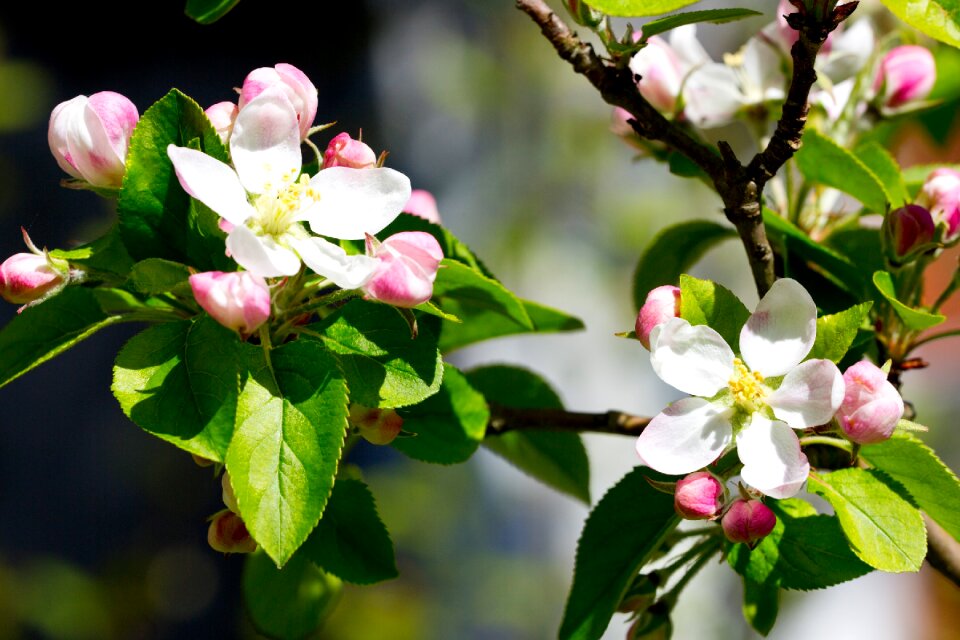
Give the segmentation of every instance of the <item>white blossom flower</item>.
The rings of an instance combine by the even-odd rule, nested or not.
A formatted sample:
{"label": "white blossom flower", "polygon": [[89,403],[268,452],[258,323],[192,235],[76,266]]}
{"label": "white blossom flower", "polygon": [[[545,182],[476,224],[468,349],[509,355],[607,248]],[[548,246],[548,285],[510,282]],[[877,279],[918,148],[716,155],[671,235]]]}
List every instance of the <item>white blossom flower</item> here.
{"label": "white blossom flower", "polygon": [[834,362],[815,358],[801,363],[812,347],[816,337],[816,307],[808,292],[796,280],[779,279],[760,302],[740,332],[740,358],[714,329],[704,325],[693,326],[681,318],[672,318],[651,332],[651,362],[657,375],[670,385],[693,396],[673,403],[651,421],[637,440],[636,449],[644,463],[658,471],[673,475],[689,474],[715,461],[734,443],[743,466],[741,474],[743,481],[766,495],[776,498],[790,497],[798,492],[809,474],[809,464],[792,429],[803,429],[826,423],[832,418],[844,398],[844,380]]}
{"label": "white blossom flower", "polygon": [[384,229],[400,212],[412,193],[407,176],[388,168],[355,169],[340,166],[320,171],[314,178],[301,174],[300,129],[295,109],[283,90],[269,87],[239,110],[229,142],[233,167],[196,150],[170,145],[167,151],[185,191],[221,216],[232,227],[225,244],[231,256],[244,268],[264,278],[297,274],[302,263],[346,290],[358,288],[371,278],[379,262],[365,255],[349,255],[338,245],[309,233],[302,223],[307,222],[314,233],[338,239],[360,239]]}

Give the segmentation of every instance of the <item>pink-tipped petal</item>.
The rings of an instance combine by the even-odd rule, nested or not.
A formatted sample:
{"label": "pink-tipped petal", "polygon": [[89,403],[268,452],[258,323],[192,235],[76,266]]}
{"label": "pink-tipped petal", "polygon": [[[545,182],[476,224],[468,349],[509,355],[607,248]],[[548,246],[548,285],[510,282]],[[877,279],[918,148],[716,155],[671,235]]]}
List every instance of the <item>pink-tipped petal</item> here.
{"label": "pink-tipped petal", "polygon": [[650,335],[654,328],[675,317],[680,317],[680,289],[672,285],[664,285],[653,289],[647,294],[644,304],[638,312],[635,324],[635,330],[638,338],[645,348],[650,349]]}
{"label": "pink-tipped petal", "polygon": [[731,409],[713,404],[703,398],[685,398],[674,403],[654,418],[637,439],[636,451],[645,464],[660,472],[673,475],[687,474],[705,467],[720,456],[732,440]]}
{"label": "pink-tipped petal", "polygon": [[374,151],[362,141],[353,139],[348,133],[342,132],[332,139],[325,150],[323,158],[323,165],[324,169],[340,166],[357,169],[365,169],[374,168],[377,163],[377,157]]}
{"label": "pink-tipped petal", "polygon": [[771,377],[784,375],[802,361],[812,347],[816,336],[816,306],[810,295],[800,283],[791,279],[781,279],[776,281],[759,303],[740,333],[740,346],[743,359],[750,368],[765,377]]}
{"label": "pink-tipped petal", "polygon": [[291,103],[282,90],[275,88],[268,88],[241,109],[236,119],[230,141],[231,157],[239,179],[248,193],[259,194],[280,189],[297,179],[301,167],[300,136],[296,113]]}
{"label": "pink-tipped petal", "polygon": [[[430,234],[422,232],[402,232],[388,238],[373,249],[373,257],[377,258],[378,264],[375,274],[365,286],[364,290],[368,297],[399,307],[414,307],[432,298],[434,282],[439,264],[443,257],[442,249],[436,239]],[[368,253],[372,243],[368,242]]]}
{"label": "pink-tipped petal", "polygon": [[441,220],[436,199],[429,191],[421,189],[413,189],[409,198],[403,209],[404,212],[423,218],[435,224],[441,224]]}
{"label": "pink-tipped petal", "polygon": [[211,317],[224,326],[245,335],[250,335],[268,319],[271,311],[271,295],[264,279],[249,272],[202,272],[190,276],[189,281],[196,301]]}
{"label": "pink-tipped petal", "polygon": [[839,370],[832,361],[821,359],[814,359],[802,363],[787,373],[778,389],[768,396],[766,402],[773,410],[775,416],[795,429],[804,429],[829,422],[844,398],[844,380]]}

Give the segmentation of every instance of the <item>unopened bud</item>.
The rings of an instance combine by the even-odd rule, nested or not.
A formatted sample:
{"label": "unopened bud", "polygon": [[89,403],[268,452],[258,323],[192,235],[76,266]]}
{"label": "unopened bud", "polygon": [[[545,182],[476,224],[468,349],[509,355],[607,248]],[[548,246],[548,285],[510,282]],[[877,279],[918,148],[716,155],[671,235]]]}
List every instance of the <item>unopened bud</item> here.
{"label": "unopened bud", "polygon": [[371,444],[380,445],[386,445],[393,441],[401,431],[404,420],[392,409],[369,408],[358,404],[351,404],[348,421],[358,429],[359,434]]}
{"label": "unopened bud", "polygon": [[444,256],[442,249],[433,235],[423,232],[400,232],[389,237],[381,243],[371,236],[367,235],[367,254],[379,261],[373,276],[363,287],[366,297],[399,307],[410,308],[427,301],[432,297],[434,283],[439,265]]}
{"label": "unopened bud", "polygon": [[882,107],[888,109],[896,109],[909,103],[923,100],[930,93],[936,78],[936,66],[931,52],[922,46],[912,45],[903,45],[891,49],[882,59],[875,77],[873,89],[878,92]]}
{"label": "unopened bud", "polygon": [[925,250],[925,246],[934,240],[935,226],[932,216],[926,208],[915,204],[911,204],[891,211],[884,219],[885,236],[893,258],[899,261],[909,257],[916,252]]}
{"label": "unopened bud", "polygon": [[6,259],[0,266],[0,296],[9,302],[16,304],[24,304],[32,302],[41,298],[51,291],[60,286],[63,280],[63,274],[52,266],[47,256],[30,253],[18,253]]}
{"label": "unopened bud", "polygon": [[199,305],[219,323],[246,336],[251,334],[269,318],[271,306],[270,292],[263,278],[248,272],[223,272],[215,271],[195,274],[189,277],[189,282],[195,298]]}
{"label": "unopened bud", "polygon": [[214,550],[224,553],[251,553],[256,550],[257,544],[250,535],[242,519],[236,514],[228,510],[223,510],[215,515],[211,520],[208,530],[208,543]]}
{"label": "unopened bud", "polygon": [[682,518],[694,520],[701,519],[712,519],[718,516],[723,505],[724,487],[713,475],[705,471],[700,471],[688,475],[676,483],[675,498],[675,509]]}
{"label": "unopened bud", "polygon": [[228,101],[223,101],[206,108],[205,113],[217,132],[223,142],[227,143],[232,133],[233,128],[239,109],[236,104]]}
{"label": "unopened bud", "polygon": [[344,132],[334,137],[328,145],[324,153],[324,169],[338,166],[359,169],[367,169],[376,167],[377,161],[377,156],[371,148],[360,140],[352,139],[348,133]]}
{"label": "unopened bud", "polygon": [[738,498],[732,503],[727,511],[722,517],[721,524],[725,535],[730,542],[747,544],[752,548],[763,538],[770,534],[776,524],[776,516],[770,509],[759,500]]}
{"label": "unopened bud", "polygon": [[672,285],[664,285],[655,288],[649,292],[643,305],[638,313],[635,325],[635,330],[638,338],[645,348],[650,349],[649,336],[655,327],[673,318],[680,316],[680,289]]}
{"label": "unopened bud", "polygon": [[318,104],[318,96],[317,89],[305,74],[295,66],[285,63],[280,63],[271,68],[265,67],[252,70],[244,80],[238,105],[241,110],[250,102],[268,88],[275,87],[282,89],[292,103],[297,116],[302,140],[307,137],[316,115]]}
{"label": "unopened bud", "polygon": [[895,387],[888,381],[886,372],[867,360],[863,360],[848,368],[843,376],[846,387],[844,399],[837,413],[837,419],[844,433],[851,441],[861,444],[868,444],[883,441],[891,436],[904,412],[903,400]]}
{"label": "unopened bud", "polygon": [[647,609],[654,601],[657,589],[661,582],[660,576],[655,572],[648,574],[642,574],[637,576],[622,599],[618,608],[618,612],[629,613],[643,611]]}
{"label": "unopened bud", "polygon": [[960,171],[949,168],[940,168],[933,171],[927,178],[917,196],[916,204],[928,209],[935,224],[944,226],[943,242],[949,244],[960,238]]}

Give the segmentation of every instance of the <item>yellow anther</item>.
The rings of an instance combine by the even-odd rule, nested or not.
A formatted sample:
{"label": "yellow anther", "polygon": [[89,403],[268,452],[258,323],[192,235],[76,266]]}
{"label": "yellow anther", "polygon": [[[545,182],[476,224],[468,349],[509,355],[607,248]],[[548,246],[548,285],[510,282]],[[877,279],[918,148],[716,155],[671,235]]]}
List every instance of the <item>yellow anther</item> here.
{"label": "yellow anther", "polygon": [[753,372],[738,358],[734,358],[734,372],[728,383],[734,402],[739,406],[748,410],[755,410],[757,404],[766,394],[766,388],[763,384],[763,376],[757,372]]}

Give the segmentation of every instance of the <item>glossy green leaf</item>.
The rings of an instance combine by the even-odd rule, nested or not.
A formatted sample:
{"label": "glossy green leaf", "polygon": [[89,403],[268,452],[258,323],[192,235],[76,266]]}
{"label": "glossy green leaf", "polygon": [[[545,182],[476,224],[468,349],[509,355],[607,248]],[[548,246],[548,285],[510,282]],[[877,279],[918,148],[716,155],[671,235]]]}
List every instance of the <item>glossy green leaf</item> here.
{"label": "glossy green leaf", "polygon": [[889,303],[900,318],[909,329],[918,330],[928,329],[938,325],[945,321],[946,317],[940,314],[935,314],[910,307],[897,299],[894,283],[889,272],[883,271],[876,271],[873,276],[873,282],[876,288]]}
{"label": "glossy green leaf", "polygon": [[341,478],[336,481],[320,522],[304,544],[301,553],[328,573],[332,574],[345,581],[357,584],[370,584],[393,578],[398,575],[391,538],[378,514],[374,498],[366,484],[359,480]]}
{"label": "glossy green leaf", "polygon": [[111,388],[125,414],[141,428],[185,450],[211,460],[223,461],[231,438],[236,417],[236,406],[240,383],[239,344],[237,336],[207,316],[201,316],[196,319],[158,325],[147,329],[130,340],[117,355]]}
{"label": "glossy green leaf", "polygon": [[700,0],[591,0],[590,6],[602,12],[612,16],[631,17],[661,15],[696,3]]}
{"label": "glossy green leaf", "polygon": [[806,359],[822,358],[830,360],[836,363],[840,362],[850,347],[857,335],[858,330],[868,317],[872,302],[866,302],[841,312],[817,318],[815,342]]}
{"label": "glossy green leaf", "polygon": [[157,294],[171,291],[177,289],[185,292],[189,292],[188,280],[190,273],[188,266],[176,262],[155,258],[150,258],[134,264],[130,273],[130,282],[137,291],[148,294]]}
{"label": "glossy green leaf", "polygon": [[874,568],[890,572],[918,571],[923,561],[927,550],[925,527],[919,511],[885,483],[874,470],[851,468],[820,475],[810,473],[809,490],[822,496],[832,505],[850,545],[859,558]]}
{"label": "glossy green leaf", "polygon": [[816,130],[808,128],[803,136],[801,149],[795,155],[799,169],[807,179],[824,185],[833,187],[852,196],[864,204],[867,209],[877,213],[884,213],[891,198],[878,176],[855,155]]}
{"label": "glossy green leaf", "polygon": [[242,587],[247,612],[255,628],[263,635],[283,640],[299,640],[310,635],[321,626],[337,604],[342,591],[342,583],[334,576],[325,573],[299,554],[280,570],[264,552],[256,552],[247,557],[243,572]]}
{"label": "glossy green leaf", "polygon": [[897,433],[890,439],[879,443],[863,446],[860,456],[905,488],[919,508],[937,522],[955,538],[960,540],[960,481],[951,469],[944,464],[931,449],[915,436],[905,433]]}
{"label": "glossy green leaf", "polygon": [[890,203],[892,209],[901,206],[910,200],[900,166],[889,152],[876,142],[869,141],[855,147],[854,155],[870,169],[879,180],[891,198]]}
{"label": "glossy green leaf", "polygon": [[434,394],[440,387],[443,369],[436,338],[426,323],[422,323],[417,337],[413,338],[407,323],[397,310],[387,305],[354,299],[319,324],[309,327],[337,357],[351,390],[351,401],[370,407],[399,407],[414,404]]}
{"label": "glossy green leaf", "polygon": [[51,256],[68,260],[71,264],[82,266],[88,273],[88,278],[95,279],[102,273],[122,276],[126,276],[133,264],[133,260],[129,255],[122,241],[118,226],[113,226],[105,235],[93,241],[70,250],[55,249],[50,251]]}
{"label": "glossy green leaf", "polygon": [[[543,430],[518,430],[488,437],[484,441],[484,446],[501,456],[529,475],[558,490],[589,504],[589,459],[579,434],[570,432]],[[546,409],[564,409],[558,394],[541,378],[528,370],[502,365],[479,367],[467,373],[468,381],[485,396],[487,402],[513,408]]]}
{"label": "glossy green leaf", "polygon": [[633,278],[633,296],[635,308],[639,309],[643,304],[649,291],[658,286],[677,283],[681,275],[689,270],[701,257],[707,251],[723,240],[737,237],[736,231],[731,227],[704,220],[694,220],[673,225],[662,230],[653,238],[644,250],[635,270]]}
{"label": "glossy green leaf", "polygon": [[432,301],[445,311],[458,317],[465,322],[470,322],[473,317],[489,314],[501,315],[520,325],[527,330],[532,331],[533,325],[520,300],[499,282],[460,262],[447,258],[442,261],[434,286]]}
{"label": "glossy green leaf", "polygon": [[490,414],[484,396],[470,385],[466,377],[451,365],[444,364],[443,381],[439,392],[422,402],[399,413],[404,420],[403,429],[416,435],[395,439],[392,444],[397,449],[414,459],[426,462],[442,464],[454,464],[463,462],[473,455],[484,438]]}
{"label": "glossy green leaf", "polygon": [[645,23],[642,28],[643,39],[668,31],[687,24],[706,23],[720,24],[740,20],[751,16],[762,15],[760,12],[748,9],[738,8],[727,8],[723,9],[712,9],[684,12],[672,15]]}
{"label": "glossy green leaf", "polygon": [[675,513],[672,496],[653,488],[645,478],[667,481],[673,479],[642,467],[636,467],[604,495],[588,517],[578,544],[573,583],[566,605],[559,634],[560,640],[596,640],[602,636],[626,591],[639,571],[651,558],[667,535],[676,528],[680,518]]}
{"label": "glossy green leaf", "polygon": [[960,47],[960,0],[880,0],[886,7],[906,23],[933,38],[955,47]]}
{"label": "glossy green leaf", "polygon": [[707,280],[701,280],[685,274],[680,277],[681,301],[681,317],[693,325],[708,325],[719,333],[733,349],[735,353],[739,353],[739,334],[750,313],[739,299],[730,291],[721,285]]}
{"label": "glossy green leaf", "polygon": [[218,20],[235,7],[239,2],[239,0],[187,0],[185,11],[186,15],[201,24],[210,24]]}
{"label": "glossy green leaf", "polygon": [[249,374],[238,399],[236,424],[225,460],[244,522],[254,538],[279,567],[283,566],[301,545],[319,521],[333,486],[347,427],[348,401],[347,385],[332,355],[317,341],[297,340],[272,350],[267,363],[260,354],[258,367]]}
{"label": "glossy green leaf", "polygon": [[729,564],[750,583],[775,589],[780,588],[802,590],[821,589],[854,579],[870,572],[872,568],[861,561],[850,547],[837,518],[818,514],[810,504],[798,499],[788,499],[769,503],[777,516],[777,523],[773,531],[752,550],[741,544],[733,546],[728,557]]}
{"label": "glossy green leaf", "polygon": [[780,589],[775,585],[759,584],[744,578],[744,601],[742,607],[742,611],[745,619],[756,632],[765,637],[769,634],[775,624],[779,611]]}
{"label": "glossy green leaf", "polygon": [[227,161],[227,150],[201,107],[189,97],[174,89],[147,110],[142,116],[132,135],[126,161],[126,170],[118,202],[119,225],[125,246],[133,259],[161,258],[188,264],[202,271],[228,267],[229,262],[224,255],[222,236],[215,242],[199,240],[196,232],[199,226],[207,228],[218,221],[212,212],[206,209],[207,222],[201,225],[195,220],[203,212],[194,206],[191,199],[180,185],[167,154],[167,145],[190,146],[199,149],[221,161]]}
{"label": "glossy green leaf", "polygon": [[37,366],[61,353],[104,327],[121,322],[122,318],[108,316],[102,309],[90,289],[76,286],[69,286],[62,291],[39,305],[28,307],[12,318],[0,333],[0,388]]}

